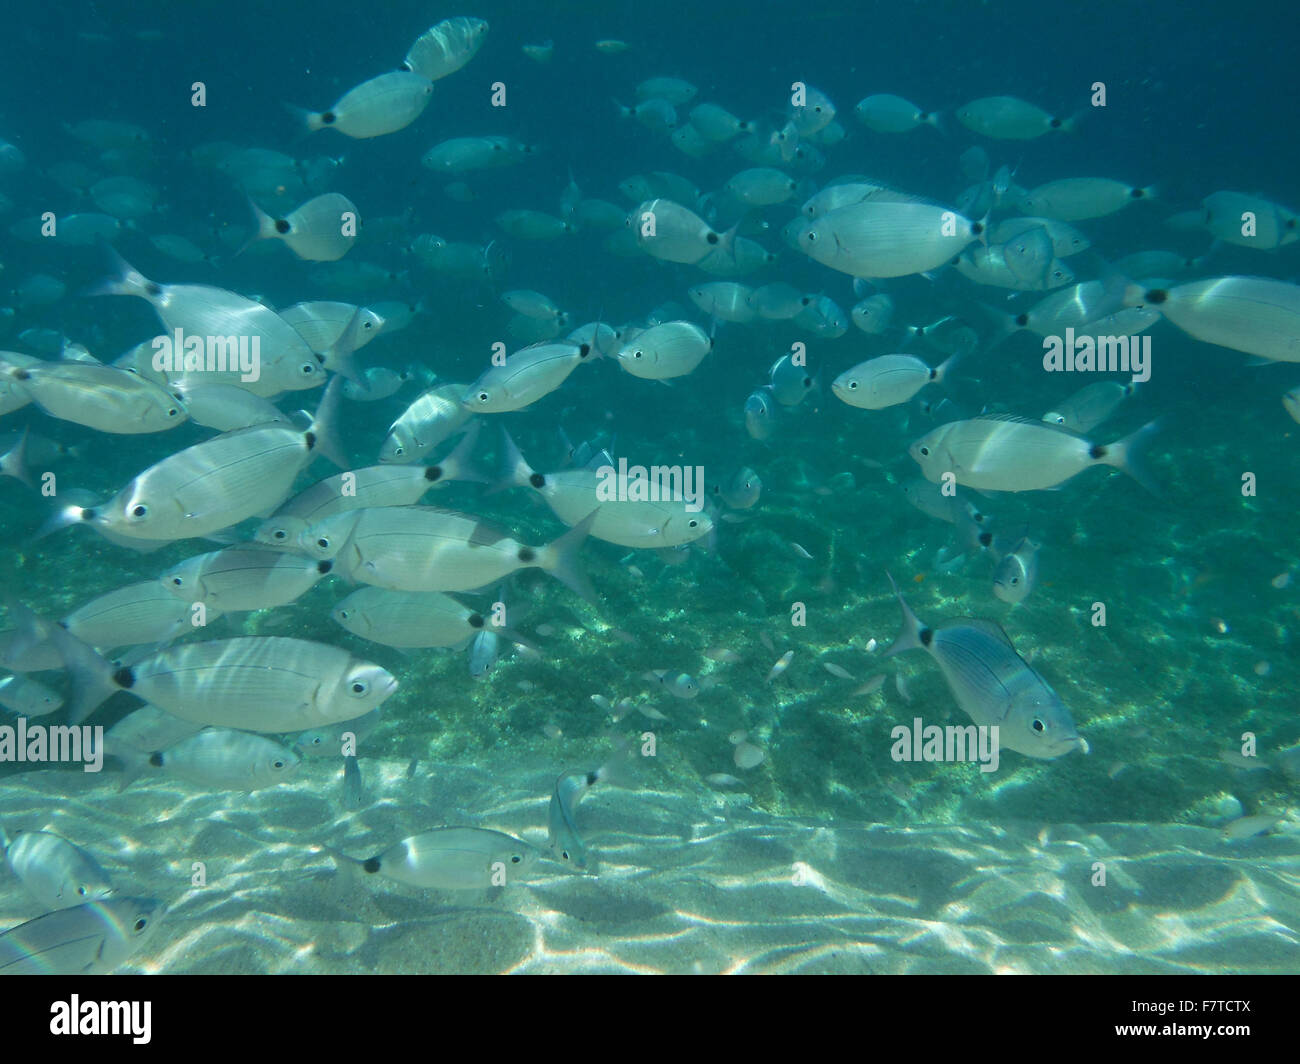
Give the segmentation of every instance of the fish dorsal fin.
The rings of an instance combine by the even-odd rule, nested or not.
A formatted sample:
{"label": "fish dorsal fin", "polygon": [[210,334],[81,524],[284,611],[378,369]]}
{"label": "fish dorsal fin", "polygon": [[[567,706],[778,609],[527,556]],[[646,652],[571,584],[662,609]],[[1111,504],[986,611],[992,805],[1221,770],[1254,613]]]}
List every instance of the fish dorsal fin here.
{"label": "fish dorsal fin", "polygon": [[1030,425],[1074,438],[1084,438],[1079,434],[1061,426],[1030,417],[1009,413],[993,413],[989,414],[982,414],[972,420],[984,422],[997,422]]}

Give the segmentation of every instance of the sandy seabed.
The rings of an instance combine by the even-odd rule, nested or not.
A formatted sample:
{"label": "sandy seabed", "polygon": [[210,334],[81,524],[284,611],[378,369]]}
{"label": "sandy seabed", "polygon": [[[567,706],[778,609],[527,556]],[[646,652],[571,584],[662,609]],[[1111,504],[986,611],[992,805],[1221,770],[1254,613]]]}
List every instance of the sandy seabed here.
{"label": "sandy seabed", "polygon": [[[354,813],[342,810],[339,767],[323,761],[306,762],[291,782],[252,794],[209,793],[169,779],[148,778],[119,793],[116,772],[36,771],[0,779],[0,818],[9,829],[53,830],[93,853],[122,893],[160,897],[169,907],[162,925],[122,972],[170,973],[825,972],[896,973],[1300,972],[1300,834],[1279,834],[1230,843],[1216,830],[1183,825],[1017,823],[899,827],[776,817],[753,808],[744,794],[703,790],[688,794],[597,786],[579,809],[578,826],[599,863],[598,875],[579,876],[546,859],[533,865],[528,879],[491,890],[423,892],[338,864],[322,846],[368,857],[406,836],[446,824],[495,828],[543,845],[553,769],[517,770],[507,778],[480,768],[423,764],[409,780],[405,763],[363,760],[371,805]],[[9,870],[0,865],[0,929],[37,917],[40,909]],[[195,861],[204,862],[207,886],[190,885]]]}

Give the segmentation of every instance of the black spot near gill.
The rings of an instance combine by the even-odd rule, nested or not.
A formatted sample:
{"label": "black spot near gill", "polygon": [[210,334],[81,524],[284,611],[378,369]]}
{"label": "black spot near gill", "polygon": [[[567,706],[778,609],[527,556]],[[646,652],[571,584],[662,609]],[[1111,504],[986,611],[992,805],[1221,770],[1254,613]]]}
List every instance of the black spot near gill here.
{"label": "black spot near gill", "polygon": [[544,475],[540,473],[534,472],[529,478],[529,482],[531,486],[537,489],[540,489],[545,486],[546,481]]}
{"label": "black spot near gill", "polygon": [[424,478],[428,481],[435,482],[441,478],[443,474],[441,466],[435,465],[425,468]]}
{"label": "black spot near gill", "polygon": [[129,689],[134,686],[135,676],[132,667],[126,666],[115,671],[112,675],[113,681],[120,687],[124,689]]}
{"label": "black spot near gill", "polygon": [[362,868],[368,873],[374,874],[380,871],[381,864],[379,857],[374,857],[367,860],[362,864]]}
{"label": "black spot near gill", "polygon": [[470,626],[476,629],[480,629],[485,625],[485,620],[482,615],[475,613],[470,616],[467,620]]}
{"label": "black spot near gill", "polygon": [[923,628],[918,634],[921,645],[926,648],[930,647],[933,640],[933,630],[928,628]]}
{"label": "black spot near gill", "polygon": [[518,560],[524,563],[533,563],[536,559],[536,551],[530,547],[522,547],[518,553]]}

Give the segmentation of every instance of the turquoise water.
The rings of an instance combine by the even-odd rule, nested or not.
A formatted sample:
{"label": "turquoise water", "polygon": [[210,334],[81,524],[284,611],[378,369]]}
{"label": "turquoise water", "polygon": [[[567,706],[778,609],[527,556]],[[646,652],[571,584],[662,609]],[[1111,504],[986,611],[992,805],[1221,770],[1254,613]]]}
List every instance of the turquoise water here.
{"label": "turquoise water", "polygon": [[[114,270],[105,249],[29,238],[28,218],[98,210],[96,181],[129,175],[158,194],[112,242],[149,279],[226,288],[281,308],[303,300],[404,303],[416,316],[359,353],[358,362],[471,383],[497,343],[525,347],[500,293],[536,288],[580,323],[688,319],[715,336],[696,371],[661,384],[597,360],[522,412],[485,415],[475,459],[494,477],[503,424],[535,469],[560,471],[571,443],[594,440],[637,462],[702,466],[710,486],[750,467],[763,482],[754,508],[715,512],[717,535],[675,554],[588,540],[580,551],[593,602],[533,569],[513,576],[504,597],[510,622],[539,652],[504,651],[486,679],[471,679],[464,649],[402,651],[349,634],[329,614],[352,586],[332,574],[290,605],[222,618],[196,639],[283,635],[343,648],[392,672],[400,685],[359,750],[366,800],[344,803],[337,758],[306,760],[291,781],[249,793],[151,775],[118,794],[120,771],[0,764],[0,824],[59,833],[97,856],[122,893],[164,900],[168,918],[122,971],[850,970],[1294,971],[1300,964],[1296,810],[1297,434],[1281,398],[1300,383],[1294,363],[1249,366],[1245,355],[1155,323],[1150,380],[1089,436],[1108,444],[1158,419],[1147,457],[1158,496],[1111,468],[1088,469],[1053,492],[967,494],[1004,535],[1026,530],[1042,545],[1038,586],[1014,608],[993,595],[994,563],[907,502],[900,487],[920,473],[907,447],[943,423],[989,410],[1037,418],[1084,385],[1125,376],[1044,374],[1040,337],[997,327],[1047,294],[977,285],[948,268],[862,288],[787,244],[780,234],[804,200],[836,178],[855,174],[948,206],[972,184],[958,160],[977,145],[1023,189],[1065,177],[1111,177],[1156,193],[1109,216],[1075,221],[1093,248],[1066,261],[1079,281],[1111,278],[1111,262],[1161,248],[1197,261],[1146,288],[1238,274],[1296,282],[1296,249],[1220,245],[1208,231],[1166,224],[1221,189],[1294,204],[1294,160],[1276,106],[1293,88],[1294,31],[1283,10],[1154,13],[1136,5],[694,5],[677,16],[661,6],[487,5],[472,12],[492,27],[475,58],[436,84],[429,108],[405,129],[369,140],[301,130],[284,104],[324,109],[362,80],[390,70],[436,16],[424,3],[390,2],[374,13],[348,5],[68,4],[28,13],[4,42],[0,135],[25,157],[0,175],[5,349],[55,359],[62,337],[108,362],[160,331],[145,300],[88,296]],[[895,726],[967,723],[933,660],[883,656],[900,623],[887,569],[922,620],[991,619],[1058,693],[1091,751],[1043,761],[1004,749],[996,774],[967,763],[900,763],[890,756]],[[701,190],[692,207],[722,231],[742,212],[710,214],[727,179],[750,166],[787,164],[798,194],[745,215],[740,231],[776,256],[753,274],[716,276],[619,246],[589,226],[548,241],[516,238],[493,220],[508,208],[559,213],[566,185],[630,212],[644,197],[619,190],[632,175],[671,171]],[[545,856],[527,879],[493,890],[422,890],[337,867],[323,846],[367,856],[441,824],[496,828],[548,851],[547,804],[557,775],[610,764],[618,779],[592,788],[575,815],[600,875],[580,876]],[[0,479],[4,590],[47,618],[251,534],[258,522],[140,554],[79,527],[33,538],[60,501]],[[694,159],[614,106],[659,74],[687,80],[702,100],[779,131],[797,80],[832,99],[844,139],[805,137],[825,161],[747,159],[731,144]],[[103,501],[151,465],[214,434],[193,423],[152,435],[104,434],[27,406],[2,415],[0,433],[31,432],[32,476]],[[236,254],[251,234],[246,194],[223,161],[237,148],[267,148],[297,159],[284,178],[243,172],[262,208],[282,215],[316,194],[341,191],[359,207],[362,234],[340,263],[305,262],[271,239]],[[725,279],[828,296],[844,315],[869,290],[894,300],[891,329],[827,337],[789,320],[715,324],[687,298],[691,286]],[[936,366],[950,353],[906,331],[951,316],[976,338],[948,379],[885,411],[854,409],[832,395],[829,382],[859,361],[903,351]],[[528,491],[455,483],[423,500],[491,519],[525,544],[551,543],[565,525]],[[1079,120],[1075,131],[1015,141],[976,135],[954,117],[964,102],[1009,94]],[[744,403],[796,342],[823,385],[758,440],[745,428]],[[419,162],[435,143],[492,133],[537,146],[518,166],[441,176]],[[373,403],[344,400],[341,436],[355,469],[374,464],[386,433],[422,385]],[[945,116],[940,129],[874,133],[853,109],[870,93],[896,93]],[[462,276],[433,268],[417,249],[425,234],[476,246],[491,271]],[[73,135],[87,118],[137,124],[148,140],[107,149]],[[0,876],[0,928],[42,912],[8,871]],[[688,700],[663,691],[652,671],[689,672],[701,689]],[[192,241],[205,260],[181,262],[149,241],[164,234]],[[1225,839],[1228,823],[1262,814],[1278,818],[1264,835]],[[89,720],[109,727],[139,705],[119,693]],[[761,765],[738,768],[736,732],[763,751]],[[282,411],[316,407],[319,390],[278,398]],[[652,709],[611,716],[591,695]],[[66,676],[49,670],[31,676],[71,696]],[[294,490],[336,472],[317,459]],[[554,55],[542,63],[520,49],[550,41]],[[486,612],[497,585],[462,600]],[[1093,861],[1109,863],[1110,885],[1092,884]],[[190,106],[193,83],[205,83],[207,107]],[[1243,733],[1254,735],[1258,757],[1242,761]]]}

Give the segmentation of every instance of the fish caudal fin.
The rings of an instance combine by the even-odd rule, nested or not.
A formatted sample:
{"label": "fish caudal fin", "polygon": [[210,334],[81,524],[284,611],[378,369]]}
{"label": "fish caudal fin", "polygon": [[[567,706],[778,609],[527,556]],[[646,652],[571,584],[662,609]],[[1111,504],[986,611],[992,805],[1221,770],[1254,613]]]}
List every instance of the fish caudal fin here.
{"label": "fish caudal fin", "polygon": [[567,586],[587,602],[594,604],[597,600],[593,587],[581,567],[578,558],[579,550],[596,518],[597,511],[594,511],[563,535],[538,551],[538,565]]}
{"label": "fish caudal fin", "polygon": [[95,651],[58,624],[45,621],[23,604],[11,599],[6,606],[21,635],[10,652],[19,656],[27,649],[48,640],[62,659],[71,679],[72,691],[67,703],[71,722],[78,725],[89,717],[105,700],[123,687],[114,680],[113,666]]}
{"label": "fish caudal fin", "polygon": [[1114,443],[1097,448],[1100,462],[1113,466],[1131,477],[1152,494],[1158,496],[1162,494],[1160,486],[1151,475],[1145,463],[1144,453],[1152,438],[1160,428],[1160,420],[1154,420],[1131,434]]}
{"label": "fish caudal fin", "polygon": [[885,571],[896,597],[903,615],[902,627],[884,656],[888,657],[914,649],[922,649],[925,645],[922,639],[922,634],[926,629],[908,606],[891,574]]}
{"label": "fish caudal fin", "polygon": [[308,431],[312,438],[310,446],[313,453],[321,454],[340,469],[347,470],[351,468],[349,460],[343,449],[337,433],[338,417],[341,400],[341,379],[336,375],[327,384]]}

